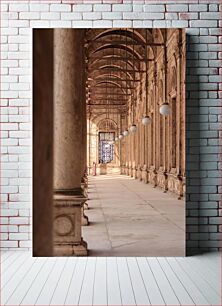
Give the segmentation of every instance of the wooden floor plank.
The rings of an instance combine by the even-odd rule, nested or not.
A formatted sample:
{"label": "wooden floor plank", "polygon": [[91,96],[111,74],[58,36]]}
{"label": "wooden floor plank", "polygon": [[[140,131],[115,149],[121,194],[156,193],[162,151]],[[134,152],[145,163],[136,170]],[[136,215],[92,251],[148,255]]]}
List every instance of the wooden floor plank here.
{"label": "wooden floor plank", "polygon": [[44,265],[40,271],[39,272],[34,281],[30,287],[26,294],[22,300],[21,305],[33,305],[35,304],[42,289],[54,267],[56,260],[56,258],[47,258]]}
{"label": "wooden floor plank", "polygon": [[192,299],[179,279],[168,263],[165,258],[159,258],[157,259],[159,263],[161,268],[172,287],[181,305],[195,305],[194,301]]}
{"label": "wooden floor plank", "polygon": [[2,263],[6,260],[11,256],[16,255],[14,253],[16,252],[8,251],[2,252],[1,250],[0,255],[0,262]]}
{"label": "wooden floor plank", "polygon": [[147,291],[151,304],[152,305],[165,305],[165,303],[160,290],[152,272],[148,263],[144,257],[139,257],[141,258],[137,258],[138,265],[143,279],[146,287]]}
{"label": "wooden floor plank", "polygon": [[182,262],[180,258],[177,258],[176,260],[184,271],[184,272],[188,274],[196,284],[196,285],[200,291],[207,300],[211,305],[219,305],[221,301],[219,294],[216,293],[215,289],[212,288],[201,276],[201,274],[196,272],[187,262],[183,260]]}
{"label": "wooden floor plank", "polygon": [[147,261],[151,269],[160,289],[162,295],[166,303],[166,305],[178,305],[180,304],[178,299],[171,285],[168,281],[159,264],[156,258],[147,258]]}
{"label": "wooden floor plank", "polygon": [[126,260],[126,258],[122,257],[118,257],[117,260],[118,274],[120,285],[120,289],[121,295],[122,305],[136,305],[136,302],[134,294],[133,289],[130,278],[130,276]]}
{"label": "wooden floor plank", "polygon": [[106,305],[108,304],[107,295],[107,269],[106,258],[104,257],[100,257],[102,258],[97,258],[96,262],[95,275],[94,289],[93,296],[93,305]]}
{"label": "wooden floor plank", "polygon": [[85,257],[80,257],[82,258],[77,258],[77,260],[74,272],[73,273],[71,281],[68,289],[66,298],[64,304],[67,305],[78,305],[79,299],[83,281],[84,276],[86,268],[87,258]]}
{"label": "wooden floor plank", "polygon": [[108,305],[122,305],[120,290],[120,286],[118,276],[117,265],[116,260],[117,262],[117,258],[115,257],[108,257],[107,260],[107,291]]}
{"label": "wooden floor plank", "polygon": [[17,271],[17,273],[13,275],[13,276],[10,280],[5,286],[3,284],[3,288],[1,291],[1,303],[4,305],[16,289],[19,284],[22,283],[25,276],[31,269],[34,264],[36,260],[30,257],[27,260]]}
{"label": "wooden floor plank", "polygon": [[2,276],[1,305],[51,305],[102,305],[180,305],[220,305],[220,287],[216,286],[218,279],[220,283],[220,275],[218,271],[220,268],[220,253],[183,258],[145,258],[141,257],[135,258],[126,258],[116,257],[105,258],[101,257],[95,258],[67,258],[63,257],[49,258],[32,258],[30,252],[9,252],[11,256],[6,256],[2,266],[3,273]]}
{"label": "wooden floor plank", "polygon": [[36,301],[35,305],[50,305],[50,302],[52,298],[53,294],[59,279],[60,279],[61,275],[65,265],[67,258],[63,257],[65,258],[56,258],[55,269],[52,270],[52,272],[44,285],[44,286],[39,294],[39,295]]}
{"label": "wooden floor plank", "polygon": [[77,258],[73,257],[69,257],[64,268],[56,288],[53,295],[50,305],[64,305],[67,294],[75,267],[76,266]]}
{"label": "wooden floor plank", "polygon": [[[19,269],[21,269],[23,265],[26,261],[28,259],[30,259],[29,255],[26,253],[21,252],[22,257],[21,255],[8,269],[5,272],[1,271],[1,291],[5,285],[10,281],[13,276],[17,274]],[[4,265],[3,266],[4,268]]]}
{"label": "wooden floor plank", "polygon": [[210,269],[208,265],[203,264],[203,262],[199,260],[194,257],[190,257],[192,258],[184,258],[183,261],[186,261],[196,272],[200,274],[200,275],[209,285],[211,287],[219,294],[221,293],[221,270],[219,267],[216,274]]}
{"label": "wooden floor plank", "polygon": [[20,305],[24,297],[32,284],[40,271],[41,271],[42,268],[46,263],[47,262],[45,258],[37,258],[37,259],[32,266],[25,275],[22,280],[18,285],[9,298],[6,304],[7,305]]}
{"label": "wooden floor plank", "polygon": [[15,264],[16,264],[16,261],[23,255],[22,252],[15,252],[15,254],[7,259],[4,264],[4,265],[1,266],[1,274],[5,273],[9,268]]}
{"label": "wooden floor plank", "polygon": [[217,256],[217,255],[213,253],[209,253],[205,255],[197,256],[196,259],[198,260],[202,263],[206,263],[205,264],[215,275],[216,277],[218,274],[218,267],[220,270],[221,264],[221,256]]}
{"label": "wooden floor plank", "polygon": [[189,294],[196,305],[209,305],[209,303],[200,291],[196,285],[188,275],[183,270],[175,259],[176,258],[167,258],[167,260],[170,265],[172,269],[178,276]]}
{"label": "wooden floor plank", "polygon": [[150,305],[150,300],[149,300],[146,288],[137,263],[136,258],[129,257],[128,259],[127,257],[127,263],[130,275],[130,277],[131,281],[135,296],[136,304],[139,305]]}
{"label": "wooden floor plank", "polygon": [[94,282],[95,274],[96,258],[88,258],[84,277],[80,294],[79,305],[92,305],[93,303],[93,294]]}

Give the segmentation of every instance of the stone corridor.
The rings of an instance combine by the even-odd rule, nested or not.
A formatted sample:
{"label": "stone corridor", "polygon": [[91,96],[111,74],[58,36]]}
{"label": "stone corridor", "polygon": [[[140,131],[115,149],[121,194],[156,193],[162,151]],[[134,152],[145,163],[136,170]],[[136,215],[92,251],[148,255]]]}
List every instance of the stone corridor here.
{"label": "stone corridor", "polygon": [[90,209],[85,211],[90,221],[90,225],[82,228],[84,240],[88,242],[89,256],[185,256],[185,213],[184,200],[178,200],[176,196],[168,193],[164,193],[158,187],[154,188],[148,184],[144,184],[130,177],[116,174],[111,175],[89,176],[88,203]]}

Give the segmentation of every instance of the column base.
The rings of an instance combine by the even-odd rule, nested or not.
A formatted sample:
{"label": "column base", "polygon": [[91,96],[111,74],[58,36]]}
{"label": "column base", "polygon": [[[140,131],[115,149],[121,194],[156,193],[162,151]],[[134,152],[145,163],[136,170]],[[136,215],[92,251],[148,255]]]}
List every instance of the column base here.
{"label": "column base", "polygon": [[84,203],[84,210],[89,210],[89,206],[88,203]]}
{"label": "column base", "polygon": [[54,197],[54,252],[55,256],[87,256],[87,245],[85,241],[83,241],[82,236],[81,221],[82,223],[82,209],[83,205],[87,199],[82,189],[78,188],[79,189],[67,190],[56,190]]}
{"label": "column base", "polygon": [[85,215],[84,210],[84,206],[82,206],[81,209],[81,225],[84,226],[88,226],[89,224],[89,220],[88,216]]}
{"label": "column base", "polygon": [[86,256],[88,255],[87,244],[83,239],[80,243],[71,245],[72,244],[63,245],[65,244],[59,244],[54,246],[54,256]]}

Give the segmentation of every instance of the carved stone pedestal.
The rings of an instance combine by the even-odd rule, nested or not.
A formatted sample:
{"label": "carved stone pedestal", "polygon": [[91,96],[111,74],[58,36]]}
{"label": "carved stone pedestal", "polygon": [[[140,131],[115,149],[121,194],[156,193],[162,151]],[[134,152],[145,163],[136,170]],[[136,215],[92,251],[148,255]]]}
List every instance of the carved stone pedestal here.
{"label": "carved stone pedestal", "polygon": [[82,188],[84,196],[85,196],[85,200],[81,207],[81,225],[85,226],[89,225],[89,220],[88,216],[86,216],[84,212],[86,208],[85,208],[86,206],[87,205],[87,210],[88,208],[88,204],[87,204],[86,204],[86,200],[88,200],[88,196],[85,188]]}
{"label": "carved stone pedestal", "polygon": [[169,191],[176,193],[178,195],[178,199],[181,199],[183,197],[185,189],[185,178],[178,174],[176,174],[170,173],[168,176],[168,187]]}
{"label": "carved stone pedestal", "polygon": [[149,181],[153,186],[154,187],[158,186],[157,185],[157,174],[156,170],[152,167],[151,169],[150,167],[149,174]]}
{"label": "carved stone pedestal", "polygon": [[85,201],[87,199],[81,189],[76,189],[78,190],[73,190],[68,193],[60,191],[54,195],[54,256],[87,256],[88,253],[87,248],[87,243],[82,239],[81,226],[81,218],[82,214],[81,210]]}
{"label": "carved stone pedestal", "polygon": [[142,169],[142,181],[147,184],[148,182],[148,176],[147,167],[145,164]]}
{"label": "carved stone pedestal", "polygon": [[167,192],[168,188],[168,176],[166,171],[163,171],[165,170],[161,167],[158,171],[157,176],[157,185],[161,187],[165,193]]}
{"label": "carved stone pedestal", "polygon": [[132,175],[131,176],[136,179],[137,178],[136,174],[137,176],[137,170],[135,166],[134,166],[132,170]]}
{"label": "carved stone pedestal", "polygon": [[142,168],[139,164],[137,167],[136,178],[140,180],[141,182],[142,178]]}

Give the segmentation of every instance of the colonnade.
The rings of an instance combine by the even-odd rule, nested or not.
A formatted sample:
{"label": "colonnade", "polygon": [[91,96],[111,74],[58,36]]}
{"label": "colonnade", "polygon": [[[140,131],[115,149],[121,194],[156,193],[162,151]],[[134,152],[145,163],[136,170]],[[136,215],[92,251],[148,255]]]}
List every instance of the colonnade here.
{"label": "colonnade", "polygon": [[[111,131],[115,132],[115,138],[132,124],[136,124],[138,131],[129,134],[113,144],[114,148],[114,158],[110,165],[112,172],[120,169],[121,173],[162,188],[164,192],[169,191],[176,193],[181,198],[185,192],[185,91],[184,87],[185,77],[185,33],[179,30],[173,30],[165,31],[166,44],[156,41],[157,47],[147,54],[150,62],[148,71],[142,59],[138,60],[140,67],[137,71],[131,70],[137,80],[137,85],[130,91],[126,90],[127,97],[124,104],[113,104],[108,116],[106,115],[107,109],[101,104],[90,104],[89,96],[86,102],[86,70],[86,33],[84,29],[55,29],[40,36],[41,29],[33,37],[39,43],[35,45],[34,53],[48,70],[41,79],[41,70],[34,60],[34,105],[35,109],[34,118],[34,147],[39,156],[34,162],[34,255],[39,256],[83,256],[88,255],[87,245],[82,236],[82,225],[88,225],[88,220],[84,213],[84,209],[87,205],[87,177],[86,172],[87,166],[92,166],[92,161],[98,162],[99,132]],[[169,116],[162,116],[159,111],[160,106],[167,101],[171,111]],[[143,126],[141,121],[144,115],[149,115],[151,122],[148,126]],[[107,129],[107,118],[110,118],[109,131]],[[44,47],[46,41],[49,48],[47,53]],[[43,162],[46,167],[40,172]],[[88,102],[89,111],[85,110]],[[44,244],[40,243],[42,235]],[[87,130],[87,115],[88,117],[88,133]],[[87,148],[87,133],[88,135],[88,151]],[[103,87],[98,94],[100,97]],[[110,55],[114,56],[114,49]],[[142,45],[137,48],[142,50]],[[145,74],[148,76],[148,84]]]}
{"label": "colonnade", "polygon": [[[151,183],[154,187],[158,186],[162,188],[164,192],[169,191],[177,194],[180,199],[185,193],[185,84],[185,34],[178,30],[170,33],[166,43],[166,59],[164,55],[164,48],[159,48],[147,72],[148,76],[147,90],[145,87],[145,76],[142,77],[142,82],[137,86],[136,99],[132,101],[126,118],[129,126],[132,124],[132,111],[136,112],[134,122],[137,126],[137,132],[131,133],[121,141],[122,152],[121,157],[121,173],[129,175],[147,183]],[[146,89],[148,93],[148,114],[151,120],[150,124],[144,127],[141,120],[145,113]],[[167,102],[170,109],[170,113],[167,117],[160,114],[160,107],[163,102]],[[132,103],[135,103],[133,108]]]}
{"label": "colonnade", "polygon": [[84,30],[73,31],[72,29],[55,29],[54,32],[54,217],[54,255],[87,255],[87,244],[82,238],[81,229],[81,225],[85,218],[83,213],[84,209],[84,204],[87,198],[84,181],[84,177],[86,168],[86,120],[85,85],[85,78],[84,37]]}

